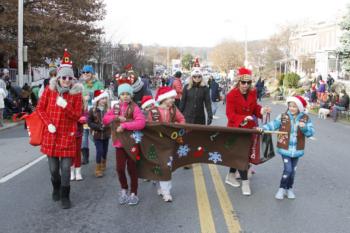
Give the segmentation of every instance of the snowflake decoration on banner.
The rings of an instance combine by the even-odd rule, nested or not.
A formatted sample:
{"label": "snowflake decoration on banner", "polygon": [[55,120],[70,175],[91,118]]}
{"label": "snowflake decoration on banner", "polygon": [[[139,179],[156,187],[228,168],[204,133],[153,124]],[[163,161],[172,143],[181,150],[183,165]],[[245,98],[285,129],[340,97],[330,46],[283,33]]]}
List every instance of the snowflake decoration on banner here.
{"label": "snowflake decoration on banner", "polygon": [[171,155],[169,158],[169,160],[167,164],[168,167],[172,168],[173,158]]}
{"label": "snowflake decoration on banner", "polygon": [[179,156],[180,157],[186,157],[188,154],[190,150],[190,149],[187,144],[185,145],[180,145],[177,151],[177,153]]}
{"label": "snowflake decoration on banner", "polygon": [[216,152],[209,152],[209,159],[207,160],[211,161],[216,164],[216,163],[221,162],[222,162],[222,155],[220,153]]}
{"label": "snowflake decoration on banner", "polygon": [[143,133],[140,131],[134,131],[132,135],[132,137],[135,141],[135,143],[140,143],[142,141]]}

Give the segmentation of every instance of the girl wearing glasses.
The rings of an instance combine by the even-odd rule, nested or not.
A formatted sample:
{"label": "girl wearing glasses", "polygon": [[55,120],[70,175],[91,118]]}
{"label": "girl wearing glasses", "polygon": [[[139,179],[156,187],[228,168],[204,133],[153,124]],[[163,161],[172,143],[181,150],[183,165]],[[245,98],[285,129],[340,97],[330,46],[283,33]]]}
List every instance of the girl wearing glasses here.
{"label": "girl wearing glasses", "polygon": [[[76,157],[76,142],[77,122],[81,116],[82,112],[82,85],[75,82],[73,70],[68,56],[63,58],[63,63],[58,70],[57,78],[51,78],[48,88],[46,88],[37,106],[36,110],[46,127],[43,129],[43,140],[41,146],[41,152],[47,156],[51,175],[51,181],[53,186],[52,201],[61,201],[62,208],[66,209],[71,207],[70,196],[70,170],[72,158]],[[65,51],[65,56],[69,53]]]}
{"label": "girl wearing glasses", "polygon": [[[262,118],[263,114],[271,111],[270,107],[262,108],[257,102],[257,90],[252,88],[252,71],[243,67],[238,69],[238,81],[236,87],[230,91],[227,95],[226,100],[226,115],[228,119],[228,127],[246,128],[250,129],[256,127],[257,127],[256,122],[254,119],[258,118]],[[248,177],[248,166],[247,169],[243,171],[239,170],[239,172],[242,182],[242,195],[251,195],[251,191],[249,182]],[[235,176],[236,168],[231,168],[224,182],[234,187],[239,187],[241,184],[236,180]]]}

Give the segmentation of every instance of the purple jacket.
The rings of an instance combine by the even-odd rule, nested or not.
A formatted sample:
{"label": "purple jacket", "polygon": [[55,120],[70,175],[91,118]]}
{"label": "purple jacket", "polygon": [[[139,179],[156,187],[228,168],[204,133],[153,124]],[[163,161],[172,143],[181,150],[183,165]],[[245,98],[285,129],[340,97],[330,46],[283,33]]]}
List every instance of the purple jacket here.
{"label": "purple jacket", "polygon": [[[133,117],[133,121],[124,122],[120,124],[123,129],[132,131],[137,130],[141,130],[145,127],[146,121],[145,117],[140,108],[136,105],[134,107]],[[111,109],[104,115],[103,120],[103,124],[106,125],[110,124],[117,116],[115,114],[113,109]],[[125,102],[121,102],[123,103],[120,103],[120,111],[119,116],[125,116],[128,105],[129,104]],[[122,143],[118,140],[117,140],[113,142],[113,147],[121,148],[123,147]]]}

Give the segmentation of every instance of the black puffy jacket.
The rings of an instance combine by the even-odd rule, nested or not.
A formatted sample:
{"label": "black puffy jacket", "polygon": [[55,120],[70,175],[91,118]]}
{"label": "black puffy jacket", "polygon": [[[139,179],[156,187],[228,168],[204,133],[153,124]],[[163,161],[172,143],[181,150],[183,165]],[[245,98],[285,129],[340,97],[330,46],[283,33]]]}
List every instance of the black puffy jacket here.
{"label": "black puffy jacket", "polygon": [[187,123],[198,124],[205,124],[205,116],[204,105],[206,109],[208,114],[208,120],[212,121],[212,113],[210,95],[208,86],[194,86],[188,91],[188,83],[183,89],[182,97],[180,104],[180,111],[183,113]]}

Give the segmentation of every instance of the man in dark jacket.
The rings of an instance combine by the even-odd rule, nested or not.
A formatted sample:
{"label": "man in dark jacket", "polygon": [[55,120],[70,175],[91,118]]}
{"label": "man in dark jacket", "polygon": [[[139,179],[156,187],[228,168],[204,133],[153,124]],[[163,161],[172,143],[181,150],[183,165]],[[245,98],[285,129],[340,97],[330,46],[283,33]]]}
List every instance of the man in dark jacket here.
{"label": "man in dark jacket", "polygon": [[339,103],[336,103],[333,108],[332,113],[332,117],[335,123],[336,121],[338,116],[338,112],[344,111],[349,109],[349,97],[345,90],[342,90],[340,94],[340,99]]}
{"label": "man in dark jacket", "polygon": [[218,106],[218,102],[220,102],[220,90],[221,92],[219,85],[212,76],[210,76],[208,82],[208,83],[210,90],[211,103],[213,116],[214,119],[219,119],[217,118],[219,117],[215,116]]}
{"label": "man in dark jacket", "polygon": [[131,77],[134,81],[132,85],[133,91],[133,101],[140,107],[141,107],[141,103],[142,97],[148,95],[152,95],[151,91],[150,91],[141,79],[141,78],[137,76],[137,75],[134,71],[130,71],[127,73],[128,77]]}

